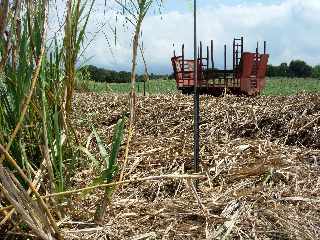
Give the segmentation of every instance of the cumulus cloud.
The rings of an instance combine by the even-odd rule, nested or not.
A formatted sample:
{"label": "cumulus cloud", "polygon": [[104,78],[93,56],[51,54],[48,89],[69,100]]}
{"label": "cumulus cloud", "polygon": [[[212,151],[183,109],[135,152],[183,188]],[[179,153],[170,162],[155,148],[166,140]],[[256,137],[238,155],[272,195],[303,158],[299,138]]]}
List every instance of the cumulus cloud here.
{"label": "cumulus cloud", "polygon": [[[223,61],[223,44],[227,44],[230,52],[233,37],[245,36],[245,50],[254,51],[256,42],[266,40],[268,44],[268,51],[271,55],[270,62],[274,64],[291,61],[293,59],[302,59],[313,65],[320,63],[320,33],[318,29],[320,22],[320,0],[285,0],[271,3],[267,1],[240,1],[236,4],[219,4],[215,1],[210,2],[203,7],[199,6],[198,15],[198,39],[209,45],[211,38],[214,42],[214,52],[216,64],[221,66]],[[185,42],[187,55],[192,56],[193,36],[193,20],[191,11],[180,11],[172,9],[158,15],[148,15],[144,21],[142,38],[145,49],[145,56],[151,72],[171,73],[170,59],[172,55],[174,43],[177,50],[180,49],[181,44]],[[130,70],[132,28],[121,25],[123,21],[119,17],[115,23],[116,9],[109,10],[104,14],[104,7],[101,3],[95,7],[88,30],[88,36],[94,36],[94,40],[85,53],[86,58],[90,58],[88,62],[102,67],[120,70]],[[114,36],[115,24],[117,33],[117,45],[114,44]],[[103,32],[99,32],[96,37],[94,33],[103,24]],[[143,68],[140,60],[139,67],[141,72]],[[229,54],[229,65],[231,65],[231,58]]]}

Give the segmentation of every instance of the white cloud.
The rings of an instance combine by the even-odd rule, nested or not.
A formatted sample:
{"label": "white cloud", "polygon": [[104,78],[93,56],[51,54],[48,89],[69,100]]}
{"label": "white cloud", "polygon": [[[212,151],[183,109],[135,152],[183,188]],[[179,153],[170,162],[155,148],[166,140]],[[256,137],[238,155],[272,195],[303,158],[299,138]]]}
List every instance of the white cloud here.
{"label": "white cloud", "polygon": [[[199,9],[198,22],[198,39],[208,44],[210,40],[214,40],[215,61],[221,66],[223,61],[223,44],[228,43],[228,50],[231,51],[232,37],[245,36],[245,50],[254,51],[256,42],[266,40],[268,44],[268,50],[271,56],[270,60],[272,64],[277,64],[300,58],[311,64],[320,64],[320,33],[318,29],[320,22],[320,0],[285,0],[280,3],[272,4],[263,2],[257,3],[244,3],[240,5],[210,5]],[[181,43],[185,42],[187,54],[192,57],[193,35],[193,25],[192,12],[169,11],[159,16],[147,16],[144,22],[142,39],[145,47],[145,56],[151,72],[171,72],[170,60],[173,50],[172,44],[175,43],[176,49],[180,49]],[[132,36],[132,29],[126,30],[121,26],[117,26],[117,33],[118,43],[114,48],[113,36],[107,26],[105,30],[108,34],[109,41],[112,42],[114,57],[111,56],[109,47],[103,34],[98,34],[93,43],[86,52],[86,57],[92,57],[89,62],[107,68],[126,70],[130,70],[131,52],[130,43]],[[98,24],[105,23],[114,24],[116,14],[114,10],[108,12],[104,16],[101,4],[95,8],[94,14],[89,26],[89,32],[95,32]],[[140,60],[139,69],[144,69]]]}

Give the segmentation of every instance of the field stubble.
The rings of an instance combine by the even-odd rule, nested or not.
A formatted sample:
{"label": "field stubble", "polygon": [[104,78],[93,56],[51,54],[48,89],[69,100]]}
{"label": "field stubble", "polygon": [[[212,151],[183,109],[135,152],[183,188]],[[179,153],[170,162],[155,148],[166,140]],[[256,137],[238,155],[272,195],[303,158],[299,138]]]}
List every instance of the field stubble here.
{"label": "field stubble", "polygon": [[[81,225],[72,225],[70,239],[76,236],[88,239],[221,239],[229,238],[255,239],[320,239],[320,219],[319,215],[320,203],[320,95],[299,95],[288,97],[269,97],[245,98],[228,96],[224,98],[202,96],[201,101],[201,148],[202,170],[209,178],[199,181],[199,190],[195,191],[193,183],[186,180],[174,180],[152,181],[124,186],[115,192],[105,220],[105,225],[91,232],[81,231]],[[130,149],[128,166],[125,170],[127,179],[133,179],[149,176],[190,173],[193,150],[193,106],[192,97],[178,94],[158,95],[138,98],[135,133]],[[74,110],[73,121],[79,140],[91,150],[98,153],[95,140],[87,141],[93,124],[108,145],[111,142],[113,127],[126,110],[127,96],[112,94],[78,93],[74,99]],[[73,196],[74,206],[70,212],[72,221],[91,222],[101,190],[95,194]],[[95,172],[84,163],[73,180],[73,187],[78,188],[90,184]],[[119,159],[122,163],[124,149],[122,149]]]}

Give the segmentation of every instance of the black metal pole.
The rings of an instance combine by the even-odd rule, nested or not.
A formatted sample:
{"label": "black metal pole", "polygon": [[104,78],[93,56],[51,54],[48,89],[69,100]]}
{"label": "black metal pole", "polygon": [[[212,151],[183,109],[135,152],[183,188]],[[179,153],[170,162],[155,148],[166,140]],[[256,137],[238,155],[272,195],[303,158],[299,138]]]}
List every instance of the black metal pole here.
{"label": "black metal pole", "polygon": [[240,56],[241,58],[243,54],[244,44],[244,39],[245,38],[241,37],[241,56]]}
{"label": "black metal pole", "polygon": [[228,85],[226,76],[227,64],[227,58],[226,60],[227,56],[226,57],[227,53],[227,45],[224,45],[224,77],[225,91],[227,90]]}
{"label": "black metal pole", "polygon": [[226,63],[227,59],[225,58],[227,58],[226,54],[227,56],[227,45],[224,45],[224,73],[225,73],[227,66],[227,61]]}
{"label": "black metal pole", "polygon": [[[184,43],[182,46],[182,64],[181,69],[182,67],[181,71],[182,69],[182,79],[184,79],[184,72],[185,68],[184,57]],[[188,83],[189,85],[189,82]]]}
{"label": "black metal pole", "polygon": [[236,49],[236,39],[234,39],[233,42],[233,70],[235,73],[236,60],[237,62],[236,57],[236,53],[235,55]]}
{"label": "black metal pole", "polygon": [[200,104],[198,84],[198,76],[197,71],[198,73],[198,68],[197,61],[198,63],[197,56],[197,9],[196,0],[194,0],[194,84],[194,135],[194,157],[193,162],[194,170],[195,172],[199,172],[199,168],[200,154],[199,155],[200,149],[200,136],[199,132],[200,112]]}
{"label": "black metal pole", "polygon": [[206,58],[207,64],[207,69],[209,69],[209,46],[207,46],[207,60]]}
{"label": "black metal pole", "polygon": [[212,70],[214,70],[214,63],[213,50],[213,40],[211,40],[211,60]]}
{"label": "black metal pole", "polygon": [[203,52],[202,43],[200,40],[200,65],[202,68],[202,64]]}

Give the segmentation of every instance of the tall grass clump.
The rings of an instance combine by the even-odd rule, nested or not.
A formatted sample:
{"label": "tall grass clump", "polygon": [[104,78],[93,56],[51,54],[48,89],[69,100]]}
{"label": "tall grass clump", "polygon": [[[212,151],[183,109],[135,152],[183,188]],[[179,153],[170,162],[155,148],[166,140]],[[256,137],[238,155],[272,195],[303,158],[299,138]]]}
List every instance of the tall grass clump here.
{"label": "tall grass clump", "polygon": [[[61,238],[60,232],[50,211],[38,193],[41,184],[45,185],[48,193],[64,191],[65,187],[65,177],[67,172],[64,154],[70,148],[68,122],[76,74],[76,64],[90,14],[92,9],[93,1],[69,0],[67,5],[63,44],[57,38],[51,43],[47,42],[49,0],[36,1],[22,0],[9,1],[5,0],[0,2],[0,160],[0,188],[6,198],[1,202],[9,202],[15,207],[11,211],[4,211],[4,217],[0,225],[5,224],[16,211],[32,230],[40,237],[45,239],[56,238]],[[35,206],[28,204],[33,196],[38,199]],[[41,183],[41,178],[47,180]],[[20,202],[19,199],[26,199]]]}
{"label": "tall grass clump", "polygon": [[[67,4],[67,13],[65,27],[64,47],[63,50],[65,69],[65,97],[66,111],[69,112],[71,111],[71,104],[73,93],[75,87],[76,73],[76,64],[81,46],[85,36],[85,30],[88,23],[89,17],[93,7],[94,1],[88,2],[88,0],[85,0],[84,4],[82,4],[81,0],[70,0]],[[88,13],[84,19],[82,19],[86,9],[86,7],[89,7]]]}

